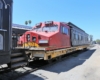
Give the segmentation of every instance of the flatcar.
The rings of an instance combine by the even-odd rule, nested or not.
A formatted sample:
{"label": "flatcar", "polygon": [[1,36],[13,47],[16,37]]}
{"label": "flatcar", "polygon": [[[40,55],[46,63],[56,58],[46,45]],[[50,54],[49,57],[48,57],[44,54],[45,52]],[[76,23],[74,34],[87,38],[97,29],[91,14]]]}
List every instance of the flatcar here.
{"label": "flatcar", "polygon": [[[51,21],[47,21],[45,22],[39,23],[35,25],[31,31],[26,31],[20,38],[18,42],[18,46],[31,49],[32,51],[27,52],[27,54],[30,53],[31,57],[36,57],[41,58],[41,57],[45,59],[45,60],[54,58],[60,55],[62,55],[66,53],[66,49],[69,53],[70,52],[69,50],[75,51],[76,50],[82,48],[87,48],[87,45],[89,45],[89,41],[88,38],[89,38],[87,33],[72,23],[71,22],[65,23],[67,22],[61,22]],[[57,53],[57,51],[58,50],[61,52]],[[51,51],[51,53],[47,53],[50,51]],[[62,51],[65,50],[65,52]]]}

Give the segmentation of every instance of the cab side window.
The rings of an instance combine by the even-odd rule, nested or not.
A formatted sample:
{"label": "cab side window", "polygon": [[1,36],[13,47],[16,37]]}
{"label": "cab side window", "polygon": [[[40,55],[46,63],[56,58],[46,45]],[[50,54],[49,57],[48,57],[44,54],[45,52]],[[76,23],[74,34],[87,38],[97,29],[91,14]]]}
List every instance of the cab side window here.
{"label": "cab side window", "polygon": [[61,32],[64,34],[68,35],[69,33],[68,28],[64,26],[61,27]]}
{"label": "cab side window", "polygon": [[30,41],[30,34],[27,34],[26,39],[27,37],[27,41]]}

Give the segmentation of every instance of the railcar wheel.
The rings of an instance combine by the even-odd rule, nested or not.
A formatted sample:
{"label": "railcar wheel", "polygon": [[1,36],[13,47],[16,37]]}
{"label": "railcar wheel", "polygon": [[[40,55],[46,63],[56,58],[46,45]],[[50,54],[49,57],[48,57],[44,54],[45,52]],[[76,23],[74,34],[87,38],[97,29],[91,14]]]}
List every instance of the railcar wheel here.
{"label": "railcar wheel", "polygon": [[89,49],[85,48],[84,47],[84,51],[87,51]]}
{"label": "railcar wheel", "polygon": [[39,60],[39,58],[37,57],[35,57],[34,60]]}
{"label": "railcar wheel", "polygon": [[61,61],[61,56],[60,56],[56,58],[57,61]]}
{"label": "railcar wheel", "polygon": [[48,60],[47,59],[47,63],[51,64],[52,63],[52,59]]}
{"label": "railcar wheel", "polygon": [[8,68],[11,68],[11,63],[9,63],[7,64]]}
{"label": "railcar wheel", "polygon": [[60,57],[59,55],[58,60],[61,61],[61,56]]}

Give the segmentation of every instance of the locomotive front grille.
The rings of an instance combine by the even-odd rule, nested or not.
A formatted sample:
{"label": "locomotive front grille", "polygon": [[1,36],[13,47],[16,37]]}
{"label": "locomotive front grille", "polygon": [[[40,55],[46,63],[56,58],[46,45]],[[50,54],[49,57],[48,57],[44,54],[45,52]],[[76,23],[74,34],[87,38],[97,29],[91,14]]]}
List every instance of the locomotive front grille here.
{"label": "locomotive front grille", "polygon": [[39,47],[39,45],[37,43],[33,42],[27,42],[23,44],[23,47]]}

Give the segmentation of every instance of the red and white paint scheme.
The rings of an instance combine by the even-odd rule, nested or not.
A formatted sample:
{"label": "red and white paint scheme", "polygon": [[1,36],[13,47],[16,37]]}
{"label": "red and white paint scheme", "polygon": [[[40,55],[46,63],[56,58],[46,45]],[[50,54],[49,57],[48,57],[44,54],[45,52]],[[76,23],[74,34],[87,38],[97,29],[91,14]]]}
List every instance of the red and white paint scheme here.
{"label": "red and white paint scheme", "polygon": [[25,47],[41,47],[46,49],[44,50],[50,50],[62,48],[66,48],[71,47],[70,40],[70,27],[62,22],[48,21],[47,22],[39,23],[34,26],[32,30],[28,31],[25,32],[20,38],[18,42],[18,45]]}

